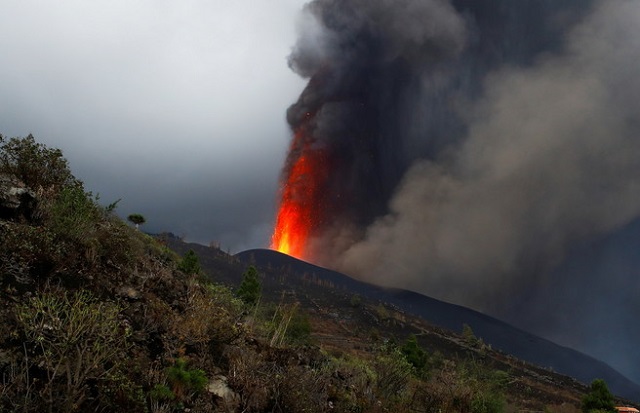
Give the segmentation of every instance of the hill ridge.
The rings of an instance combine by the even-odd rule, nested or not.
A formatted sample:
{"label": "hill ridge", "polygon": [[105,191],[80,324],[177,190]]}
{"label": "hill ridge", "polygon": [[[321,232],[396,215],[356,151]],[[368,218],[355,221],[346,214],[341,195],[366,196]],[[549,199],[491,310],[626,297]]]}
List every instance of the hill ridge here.
{"label": "hill ridge", "polygon": [[449,303],[412,291],[394,288],[382,287],[352,278],[347,275],[269,249],[251,249],[233,255],[238,259],[246,263],[264,267],[285,269],[300,276],[304,274],[325,278],[340,287],[372,299],[383,301],[421,318],[434,325],[458,333],[465,323],[471,327],[475,334],[494,348],[528,362],[572,377],[584,383],[588,383],[597,378],[602,378],[607,382],[614,393],[626,398],[636,400],[640,399],[640,386],[604,362],[569,347],[563,346],[511,325],[506,322],[472,309],[457,304]]}

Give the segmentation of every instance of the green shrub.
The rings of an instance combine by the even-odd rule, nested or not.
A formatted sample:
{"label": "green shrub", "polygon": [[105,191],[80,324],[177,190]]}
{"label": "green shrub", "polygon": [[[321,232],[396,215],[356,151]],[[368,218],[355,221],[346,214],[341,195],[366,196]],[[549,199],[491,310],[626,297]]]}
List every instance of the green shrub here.
{"label": "green shrub", "polygon": [[471,409],[472,413],[499,413],[504,412],[505,400],[501,393],[484,390],[476,393],[471,402]]}
{"label": "green shrub", "polygon": [[169,387],[165,385],[157,384],[149,392],[149,397],[155,400],[162,401],[173,401],[176,397]]}
{"label": "green shrub", "polygon": [[33,136],[29,135],[25,138],[12,138],[7,140],[0,134],[0,173],[6,173],[14,175],[22,181],[33,190],[43,189],[56,191],[64,187],[82,187],[82,183],[73,176],[68,165],[68,161],[64,158],[61,149],[51,149],[43,144],[36,142]]}
{"label": "green shrub", "polygon": [[30,353],[30,360],[44,372],[40,392],[44,399],[44,403],[55,410],[68,411],[81,410],[83,405],[88,399],[92,381],[107,379],[109,375],[121,366],[122,354],[127,348],[128,329],[124,328],[119,319],[121,308],[112,303],[97,301],[87,290],[71,293],[64,291],[48,291],[34,296],[26,303],[18,306],[16,310],[16,318]]}
{"label": "green shrub", "polygon": [[380,351],[372,364],[376,377],[376,392],[380,397],[390,400],[396,400],[400,399],[404,396],[409,384],[411,377],[415,372],[414,368],[406,359],[403,353],[395,346],[389,345]]}
{"label": "green shrub", "polygon": [[252,306],[257,304],[260,298],[261,292],[261,287],[258,272],[255,266],[249,266],[245,272],[244,272],[242,281],[236,293],[239,298],[248,305]]}
{"label": "green shrub", "polygon": [[405,358],[407,362],[411,364],[419,374],[426,373],[427,366],[429,359],[428,355],[420,346],[417,341],[416,336],[412,334],[408,338],[404,345],[402,346],[401,351]]}
{"label": "green shrub", "polygon": [[172,392],[176,398],[180,400],[202,392],[205,388],[207,384],[207,378],[204,371],[199,369],[192,369],[188,367],[187,362],[184,358],[179,358],[172,367],[168,368],[167,373],[168,380],[172,387]]}
{"label": "green shrub", "polygon": [[361,307],[362,303],[362,298],[361,296],[357,294],[353,294],[350,299],[350,305],[355,308],[357,308]]}
{"label": "green shrub", "polygon": [[584,413],[591,413],[596,411],[611,412],[616,412],[614,400],[613,396],[609,390],[605,381],[601,379],[595,379],[591,384],[589,393],[584,396],[582,400],[582,404],[581,408]]}
{"label": "green shrub", "polygon": [[78,187],[65,187],[60,192],[54,201],[50,208],[49,226],[59,237],[86,244],[94,233],[97,222],[101,219],[101,212],[99,208],[91,198],[91,194],[85,193],[83,189]]}
{"label": "green shrub", "polygon": [[193,250],[189,250],[182,258],[177,268],[184,273],[190,275],[196,275],[201,272],[201,268],[197,254]]}
{"label": "green shrub", "polygon": [[290,321],[286,332],[286,336],[289,342],[296,344],[305,344],[309,343],[311,332],[312,330],[310,321],[308,315],[300,311],[296,311],[293,315]]}

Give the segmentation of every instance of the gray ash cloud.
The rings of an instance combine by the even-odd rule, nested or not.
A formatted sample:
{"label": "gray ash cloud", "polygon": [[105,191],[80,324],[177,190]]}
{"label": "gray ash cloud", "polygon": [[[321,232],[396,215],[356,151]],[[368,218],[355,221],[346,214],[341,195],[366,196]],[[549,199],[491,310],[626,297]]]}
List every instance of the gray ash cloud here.
{"label": "gray ash cloud", "polygon": [[[486,0],[449,1],[317,0],[308,4],[300,38],[291,56],[291,68],[311,80],[297,103],[290,108],[287,119],[294,128],[305,122],[314,144],[332,153],[331,172],[325,193],[331,205],[315,234],[311,249],[318,262],[371,281],[408,288],[480,309],[603,357],[616,352],[616,345],[599,338],[585,338],[599,326],[616,324],[620,342],[638,341],[638,332],[629,333],[622,314],[638,314],[638,305],[628,298],[639,292],[634,279],[616,279],[626,298],[615,305],[626,306],[612,317],[565,312],[575,318],[589,317],[594,323],[561,319],[545,323],[559,310],[565,311],[589,296],[597,309],[614,298],[597,294],[608,281],[602,270],[589,276],[562,269],[567,255],[578,261],[589,245],[627,227],[640,216],[640,114],[638,68],[640,45],[634,30],[640,20],[640,4],[628,1]],[[555,285],[574,286],[582,293],[563,296],[552,293]],[[613,359],[616,367],[640,363],[631,354]],[[570,325],[580,329],[573,336],[563,333]],[[638,381],[638,374],[621,369]]]}

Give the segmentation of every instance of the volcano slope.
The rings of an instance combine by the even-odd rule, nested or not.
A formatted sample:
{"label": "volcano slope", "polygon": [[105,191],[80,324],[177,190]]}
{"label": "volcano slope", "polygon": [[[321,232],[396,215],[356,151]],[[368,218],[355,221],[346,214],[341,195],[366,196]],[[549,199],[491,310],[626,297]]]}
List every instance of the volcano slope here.
{"label": "volcano slope", "polygon": [[[420,344],[432,354],[439,354],[448,359],[466,359],[481,360],[493,369],[507,371],[512,379],[507,389],[508,399],[521,408],[541,409],[547,406],[572,406],[577,410],[582,396],[586,390],[585,384],[596,378],[603,378],[615,394],[627,400],[639,400],[640,387],[604,363],[581,353],[520,330],[501,321],[464,307],[447,303],[410,291],[382,288],[355,280],[343,274],[322,268],[274,251],[258,249],[246,251],[230,256],[217,249],[191,243],[185,243],[175,237],[164,235],[165,243],[181,255],[191,249],[199,255],[203,268],[215,281],[237,287],[240,281],[239,273],[249,265],[255,265],[260,271],[263,290],[263,300],[272,302],[295,301],[312,320],[313,338],[321,347],[342,352],[367,352],[378,339],[402,341],[411,334],[415,334]],[[467,325],[477,339],[470,340],[460,333]]]}

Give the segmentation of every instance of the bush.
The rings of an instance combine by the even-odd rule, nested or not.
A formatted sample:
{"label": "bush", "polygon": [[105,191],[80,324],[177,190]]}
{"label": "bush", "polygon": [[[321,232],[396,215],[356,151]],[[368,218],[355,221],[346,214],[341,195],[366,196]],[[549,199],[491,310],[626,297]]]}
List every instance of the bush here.
{"label": "bush", "polygon": [[293,315],[290,321],[286,334],[287,339],[294,344],[308,344],[310,339],[311,331],[312,331],[311,324],[309,318],[306,313],[300,311],[296,311]]}
{"label": "bush", "polygon": [[188,288],[185,307],[179,314],[171,313],[170,337],[166,339],[174,341],[166,343],[171,352],[180,352],[185,345],[194,347],[200,351],[206,351],[219,350],[223,344],[229,344],[236,340],[243,333],[238,323],[242,316],[239,303],[225,287],[213,285],[203,286],[197,283],[192,283]]}
{"label": "bush", "polygon": [[236,294],[240,299],[248,305],[252,306],[257,304],[260,298],[261,292],[261,287],[258,275],[258,272],[255,266],[249,266],[247,270],[244,272],[242,281]]}
{"label": "bush", "polygon": [[122,360],[122,353],[128,348],[127,341],[128,330],[119,321],[120,307],[112,303],[97,301],[87,290],[71,293],[64,291],[49,291],[35,295],[26,303],[17,307],[16,316],[20,330],[28,347],[33,365],[41,369],[40,390],[44,403],[55,410],[66,411],[82,411],[84,403],[88,401],[92,385],[96,380],[107,379],[110,373],[118,369]]}
{"label": "bush", "polygon": [[88,243],[91,236],[94,235],[95,228],[101,217],[101,211],[91,198],[91,194],[85,193],[83,189],[78,187],[67,187],[62,189],[54,201],[50,208],[49,226],[59,237],[81,243]]}
{"label": "bush", "polygon": [[411,364],[415,368],[416,372],[421,374],[426,372],[427,365],[429,360],[427,353],[421,348],[417,341],[416,336],[412,334],[408,338],[404,345],[402,346],[401,350],[407,362]]}
{"label": "bush", "polygon": [[189,250],[182,258],[177,268],[184,273],[190,275],[196,275],[200,273],[201,269],[198,256],[193,250]]}
{"label": "bush", "polygon": [[471,402],[471,409],[472,413],[501,413],[504,409],[505,404],[505,400],[503,396],[499,393],[485,390],[480,392],[476,393]]}
{"label": "bush", "polygon": [[591,384],[589,393],[584,396],[582,400],[582,404],[581,408],[584,413],[590,413],[598,411],[615,413],[616,411],[613,396],[609,390],[605,381],[601,379],[596,379]]}
{"label": "bush", "polygon": [[391,400],[396,400],[400,399],[404,396],[409,384],[411,377],[415,371],[412,366],[406,359],[400,350],[396,346],[391,346],[381,351],[372,364],[376,377],[376,392],[381,398]]}
{"label": "bush", "polygon": [[205,389],[207,383],[207,379],[204,371],[199,369],[192,369],[188,367],[187,362],[184,358],[179,358],[172,367],[167,370],[167,377],[172,389],[172,392],[178,400],[183,400],[199,393]]}
{"label": "bush", "polygon": [[61,149],[51,149],[40,143],[35,142],[35,138],[31,134],[24,138],[12,138],[7,140],[0,134],[0,173],[6,173],[14,175],[22,181],[29,187],[35,190],[46,189],[58,190],[64,187],[82,187],[82,183],[73,176],[68,165],[68,161],[64,158]]}

